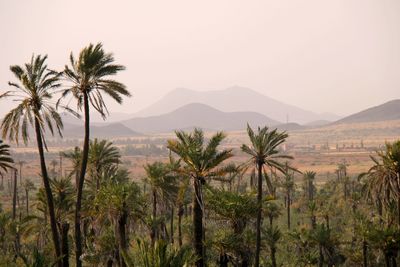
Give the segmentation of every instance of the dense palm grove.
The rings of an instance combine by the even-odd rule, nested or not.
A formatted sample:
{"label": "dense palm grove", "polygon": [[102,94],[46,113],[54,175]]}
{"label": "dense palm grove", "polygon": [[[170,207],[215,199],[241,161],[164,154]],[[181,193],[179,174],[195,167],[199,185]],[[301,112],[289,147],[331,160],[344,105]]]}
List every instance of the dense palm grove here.
{"label": "dense palm grove", "polygon": [[[9,192],[13,202],[0,206],[0,266],[7,266],[251,266],[398,266],[400,245],[400,142],[389,143],[371,159],[370,171],[354,177],[348,176],[346,164],[339,164],[335,176],[328,177],[325,183],[316,185],[317,173],[310,171],[301,172],[291,165],[291,157],[280,150],[289,135],[266,127],[254,130],[247,126],[248,140],[238,152],[249,160],[238,164],[229,159],[235,154],[224,146],[225,133],[218,132],[207,139],[199,128],[192,132],[176,131],[176,137],[166,143],[170,153],[168,161],[148,163],[144,167],[146,179],[133,178],[123,166],[119,149],[109,141],[90,138],[90,110],[94,109],[106,119],[108,112],[104,96],[121,103],[122,97],[131,95],[124,85],[111,78],[125,68],[114,63],[113,55],[104,52],[102,44],[85,47],[76,59],[71,53],[70,65],[60,72],[48,69],[45,57],[35,55],[27,65],[10,67],[16,78],[16,82],[10,82],[11,89],[0,97],[15,100],[18,105],[4,117],[1,124],[3,140],[27,143],[34,134],[40,161],[42,186],[37,189],[29,179],[22,179],[24,161],[14,162],[8,145],[0,141],[0,171],[2,178],[7,173],[13,176]],[[83,118],[85,124],[83,146],[62,153],[70,162],[73,168],[65,178],[55,170],[56,162],[46,161],[46,139],[51,134],[62,135],[63,125],[60,115],[61,110]],[[76,110],[66,104],[75,99]],[[19,199],[24,199],[24,205],[20,205]],[[2,181],[1,190],[6,191]]]}

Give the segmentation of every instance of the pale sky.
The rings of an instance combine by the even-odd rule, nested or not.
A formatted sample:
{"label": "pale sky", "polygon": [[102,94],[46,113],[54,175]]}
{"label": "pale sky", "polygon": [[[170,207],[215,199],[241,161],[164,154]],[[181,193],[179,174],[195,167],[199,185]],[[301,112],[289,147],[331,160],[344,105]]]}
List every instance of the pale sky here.
{"label": "pale sky", "polygon": [[[251,88],[275,99],[316,112],[331,112],[344,115],[400,97],[400,0],[289,0],[261,1],[212,0],[192,1],[188,0],[96,1],[80,0],[56,1],[0,0],[0,91],[8,89],[7,81],[14,80],[8,66],[28,62],[32,54],[49,54],[49,67],[60,70],[67,63],[70,51],[78,54],[79,50],[91,42],[102,42],[106,51],[113,52],[117,62],[126,66],[127,70],[116,78],[128,86],[134,97],[125,100],[123,107],[109,102],[109,110],[121,112],[135,112],[154,102],[169,91],[179,87],[201,90],[223,89],[235,85]],[[0,105],[0,115],[8,110],[10,105],[2,101]]]}

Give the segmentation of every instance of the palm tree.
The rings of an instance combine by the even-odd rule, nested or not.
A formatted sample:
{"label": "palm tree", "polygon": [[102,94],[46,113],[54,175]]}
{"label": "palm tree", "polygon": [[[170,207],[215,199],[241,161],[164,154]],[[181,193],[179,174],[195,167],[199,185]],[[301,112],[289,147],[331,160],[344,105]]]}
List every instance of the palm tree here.
{"label": "palm tree", "polygon": [[62,156],[68,159],[72,162],[72,170],[69,176],[74,175],[75,175],[75,186],[77,190],[78,186],[79,182],[78,182],[81,164],[82,157],[82,153],[80,148],[79,147],[75,147],[73,151],[61,152]]}
{"label": "palm tree", "polygon": [[183,170],[187,175],[193,179],[194,192],[193,201],[193,215],[194,237],[194,245],[196,254],[198,258],[196,262],[196,267],[203,267],[205,263],[204,246],[204,227],[203,222],[204,204],[202,188],[208,178],[220,175],[218,167],[224,161],[232,156],[232,150],[226,150],[218,151],[219,146],[225,137],[223,133],[219,132],[212,136],[207,144],[205,143],[203,131],[195,128],[193,133],[187,133],[183,131],[175,131],[178,140],[168,140],[168,148],[179,156],[186,166]]}
{"label": "palm tree", "polygon": [[55,211],[57,215],[59,229],[61,237],[61,246],[63,266],[69,266],[69,249],[68,234],[70,226],[68,221],[68,217],[72,214],[74,201],[73,200],[75,191],[70,179],[70,177],[58,177],[51,181],[52,189],[54,193]]}
{"label": "palm tree", "polygon": [[397,223],[400,228],[400,141],[397,141],[392,144],[386,143],[385,149],[377,152],[377,157],[370,156],[374,164],[367,172],[360,175],[359,179],[365,177],[363,189],[365,197],[376,202],[378,206],[379,211],[383,203],[388,211],[395,202],[397,206]]}
{"label": "palm tree", "polygon": [[282,213],[281,214],[280,208],[276,203],[268,201],[269,202],[266,202],[263,208],[265,216],[268,217],[270,226],[271,228],[273,224],[273,220],[279,218],[279,217]]}
{"label": "palm tree", "polygon": [[120,266],[124,267],[127,266],[123,256],[128,252],[128,245],[129,247],[128,236],[126,232],[129,217],[142,212],[141,209],[142,204],[140,190],[139,186],[132,182],[128,183],[112,183],[110,182],[101,188],[96,196],[95,202],[101,211],[100,216],[110,221],[114,226],[116,238],[117,236],[119,254]]}
{"label": "palm tree", "polygon": [[91,44],[83,49],[80,53],[78,59],[75,59],[72,52],[70,56],[70,67],[66,66],[62,74],[70,82],[70,86],[66,89],[62,91],[61,99],[71,95],[77,100],[77,106],[80,111],[83,107],[84,115],[85,131],[81,165],[78,186],[75,216],[76,267],[81,267],[82,263],[80,257],[82,254],[81,218],[82,194],[89,153],[90,127],[90,105],[105,118],[108,113],[107,107],[103,98],[102,93],[106,94],[120,104],[122,103],[122,99],[121,95],[130,96],[125,86],[121,83],[111,79],[108,77],[115,75],[120,71],[124,70],[125,66],[113,64],[114,60],[113,55],[104,51],[101,42],[96,45]]}
{"label": "palm tree", "polygon": [[[278,132],[276,129],[271,131],[266,127],[258,129],[257,135],[249,125],[247,125],[247,132],[252,146],[250,146],[243,144],[241,148],[243,152],[250,155],[250,159],[247,164],[255,166],[258,172],[258,185],[257,192],[258,210],[256,226],[256,243],[255,266],[259,266],[261,240],[261,226],[262,204],[262,197],[263,193],[262,186],[262,178],[265,166],[272,168],[284,173],[285,169],[285,165],[278,161],[281,159],[291,159],[292,157],[282,154],[278,148],[285,141],[288,136],[285,132]],[[268,184],[273,184],[270,180]],[[265,179],[268,179],[267,175]]]}
{"label": "palm tree", "polygon": [[195,262],[196,258],[193,253],[190,247],[185,246],[178,249],[169,244],[164,241],[160,240],[152,245],[142,240],[138,239],[137,242],[138,252],[138,256],[135,260],[131,254],[124,254],[124,260],[125,258],[129,267],[139,266],[148,267],[154,267],[177,266],[191,266]]}
{"label": "palm tree", "polygon": [[397,267],[397,263],[396,259],[400,248],[400,230],[392,227],[384,228],[386,229],[374,228],[372,227],[367,235],[369,242],[373,248],[377,248],[384,254],[385,262],[387,267]]}
{"label": "palm tree", "polygon": [[[61,256],[59,239],[59,235],[57,229],[52,191],[50,185],[50,179],[47,170],[44,154],[44,148],[47,148],[44,134],[47,127],[53,135],[55,126],[60,136],[63,125],[61,118],[52,104],[51,99],[54,91],[60,86],[59,81],[59,75],[47,70],[46,60],[47,56],[38,56],[33,56],[30,62],[23,67],[17,66],[11,66],[10,68],[20,83],[15,83],[9,82],[9,85],[15,88],[15,90],[9,91],[1,97],[12,97],[19,103],[16,108],[12,109],[4,118],[1,125],[3,138],[7,137],[11,140],[13,140],[18,144],[20,136],[26,145],[29,138],[28,128],[29,124],[35,128],[37,145],[39,153],[42,178],[46,194],[54,247],[57,259]],[[57,265],[62,266],[59,260]]]}
{"label": "palm tree", "polygon": [[314,195],[315,189],[314,182],[316,174],[316,172],[312,171],[305,171],[303,177],[303,186],[304,194],[309,202],[314,200]]}
{"label": "palm tree", "polygon": [[19,165],[19,171],[20,181],[20,185],[22,185],[22,176],[23,178],[22,173],[22,169],[24,164],[26,164],[26,162],[22,160],[20,160],[16,163]]}
{"label": "palm tree", "polygon": [[93,182],[95,183],[95,189],[99,190],[100,186],[100,182],[101,176],[102,171],[108,168],[113,165],[117,165],[121,163],[120,159],[121,157],[119,151],[117,147],[113,146],[113,143],[106,140],[99,141],[96,137],[93,141],[90,141],[88,165],[89,172]]}
{"label": "palm tree", "polygon": [[327,228],[324,224],[320,224],[322,225],[318,225],[313,229],[311,229],[308,235],[310,242],[318,247],[319,254],[318,265],[319,267],[323,267],[325,263],[330,267],[337,266],[345,261],[344,256],[340,254],[337,250],[338,242],[336,237],[332,235],[331,230]]}
{"label": "palm tree", "polygon": [[271,266],[273,267],[277,267],[276,256],[277,248],[277,244],[281,238],[282,236],[282,234],[278,227],[270,225],[271,226],[267,227],[264,231],[264,234],[266,242],[270,249],[271,257]]}
{"label": "palm tree", "polygon": [[281,184],[281,186],[284,190],[285,196],[285,203],[287,211],[287,224],[289,231],[291,227],[291,212],[292,196],[296,186],[294,182],[294,176],[293,172],[290,172],[288,166],[284,174],[284,179]]}
{"label": "palm tree", "polygon": [[56,175],[56,169],[55,169],[58,164],[58,161],[54,159],[50,162],[50,164],[52,167],[52,173],[55,178]]}
{"label": "palm tree", "polygon": [[156,222],[157,214],[157,199],[162,198],[166,201],[173,199],[173,196],[176,196],[178,192],[178,188],[176,184],[175,177],[169,172],[171,171],[168,165],[157,161],[151,164],[147,164],[144,166],[147,176],[147,181],[150,185],[152,190],[153,205],[152,222],[153,222],[152,227],[151,238],[153,246],[157,238],[158,240],[158,234]]}
{"label": "palm tree", "polygon": [[225,224],[229,224],[232,233],[223,234],[222,240],[213,240],[220,248],[220,263],[225,262],[225,267],[228,262],[226,255],[228,251],[230,255],[235,255],[235,257],[230,257],[230,261],[236,261],[233,266],[248,266],[250,263],[251,249],[249,245],[252,243],[246,240],[245,230],[251,220],[256,217],[258,209],[256,201],[253,193],[238,193],[230,191],[213,189],[209,185],[207,188],[207,198],[210,209],[212,211],[217,215],[217,219],[221,220]]}
{"label": "palm tree", "polygon": [[29,213],[29,191],[34,190],[35,188],[35,186],[33,182],[29,179],[25,179],[24,182],[23,186],[25,191],[26,205],[26,214],[28,217]]}

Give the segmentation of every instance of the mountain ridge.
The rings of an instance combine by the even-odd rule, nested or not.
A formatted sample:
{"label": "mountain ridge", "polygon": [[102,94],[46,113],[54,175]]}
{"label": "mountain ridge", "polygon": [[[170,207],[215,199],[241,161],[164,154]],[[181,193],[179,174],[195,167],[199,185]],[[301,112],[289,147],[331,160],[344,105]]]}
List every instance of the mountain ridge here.
{"label": "mountain ridge", "polygon": [[395,99],[386,102],[382,104],[368,108],[345,117],[334,122],[331,124],[338,124],[355,123],[368,122],[387,121],[396,120],[400,120],[400,99]]}
{"label": "mountain ridge", "polygon": [[224,112],[207,105],[199,103],[192,103],[183,106],[171,112],[160,115],[145,117],[138,117],[120,122],[135,131],[145,133],[153,133],[168,132],[173,130],[188,129],[196,127],[213,130],[237,130],[244,129],[247,122],[252,125],[256,126],[273,125],[281,124],[281,123],[256,112]]}
{"label": "mountain ridge", "polygon": [[134,114],[134,117],[145,117],[159,115],[167,113],[187,104],[194,103],[200,103],[208,105],[224,112],[247,111],[257,112],[277,121],[286,121],[289,116],[290,122],[303,123],[319,120],[328,120],[333,121],[341,118],[336,115],[328,113],[319,114],[276,100],[249,88],[243,87],[235,86],[220,90],[197,91],[185,88],[178,88],[169,92],[161,98],[151,105]]}

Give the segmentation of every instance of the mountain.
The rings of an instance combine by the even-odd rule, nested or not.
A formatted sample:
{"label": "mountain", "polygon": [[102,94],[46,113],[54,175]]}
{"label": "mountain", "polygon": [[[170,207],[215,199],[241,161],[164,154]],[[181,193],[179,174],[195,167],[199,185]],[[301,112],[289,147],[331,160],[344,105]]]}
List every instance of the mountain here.
{"label": "mountain", "polygon": [[306,124],[305,125],[305,126],[314,127],[319,127],[331,124],[332,122],[333,121],[323,120],[316,120],[318,121],[313,121]]}
{"label": "mountain", "polygon": [[129,128],[142,133],[153,133],[168,132],[175,130],[191,129],[195,127],[211,130],[238,130],[245,129],[247,123],[253,126],[262,126],[267,125],[269,126],[279,124],[279,122],[271,119],[261,114],[254,112],[223,112],[204,104],[196,103],[192,103],[165,114],[156,116],[144,117],[139,117],[120,122],[129,127]]}
{"label": "mountain", "polygon": [[[90,138],[104,138],[119,137],[123,137],[136,136],[140,134],[132,130],[121,123],[114,123],[110,124],[101,126],[91,125],[90,130]],[[71,124],[66,123],[64,126],[63,136],[69,138],[84,138],[84,130],[83,126],[79,126]]]}
{"label": "mountain", "polygon": [[374,122],[383,121],[396,120],[400,120],[400,101],[399,99],[393,100],[385,103],[362,111],[351,115],[337,121],[333,123],[335,124],[359,123],[364,122]]}
{"label": "mountain", "polygon": [[286,104],[266,96],[248,88],[240,87],[231,87],[224,90],[201,91],[197,91],[181,88],[173,90],[152,105],[135,114],[135,117],[143,117],[160,115],[177,109],[183,105],[194,103],[201,103],[215,108],[221,111],[225,112],[248,111],[260,113],[275,120],[285,122],[289,119],[289,122],[305,123],[318,120],[329,120],[333,121],[339,119],[339,117],[330,113],[319,114],[299,108],[295,106]]}

